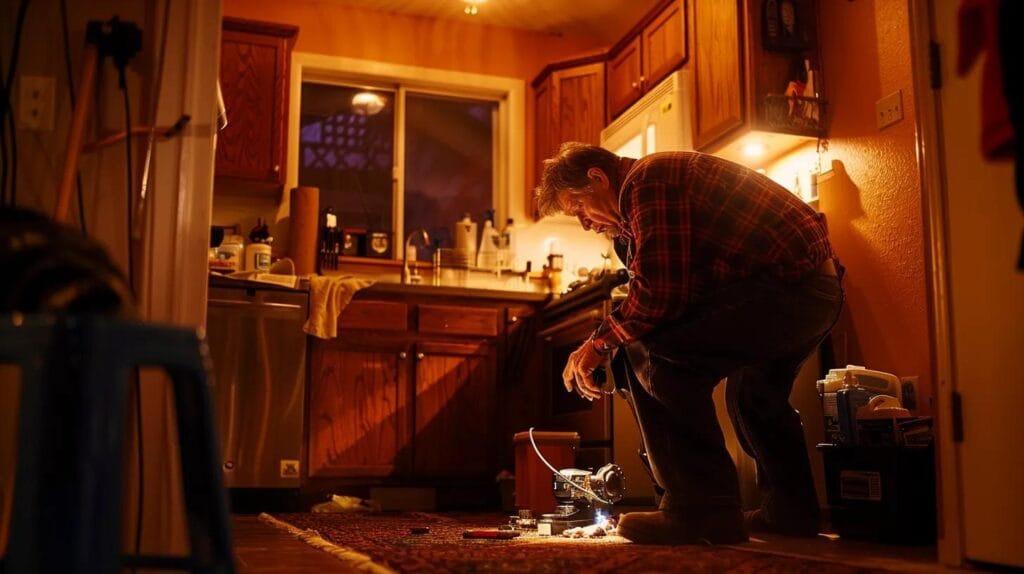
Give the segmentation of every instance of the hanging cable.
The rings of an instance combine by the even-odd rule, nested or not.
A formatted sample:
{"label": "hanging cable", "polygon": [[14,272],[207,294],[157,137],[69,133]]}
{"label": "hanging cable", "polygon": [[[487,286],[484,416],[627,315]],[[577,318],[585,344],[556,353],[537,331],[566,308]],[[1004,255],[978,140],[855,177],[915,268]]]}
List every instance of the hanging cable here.
{"label": "hanging cable", "polygon": [[126,197],[127,201],[126,214],[127,221],[128,275],[129,284],[134,294],[135,289],[134,280],[134,259],[131,241],[131,233],[133,217],[132,202],[133,177],[132,168],[132,151],[131,118],[129,95],[126,83],[124,79],[124,74],[122,70],[120,83],[122,94],[126,129],[129,135],[125,139],[127,186],[127,192]]}
{"label": "hanging cable", "polygon": [[[134,255],[132,240],[133,218],[133,190],[134,182],[133,171],[131,106],[126,76],[127,57],[115,56],[114,60],[118,73],[119,87],[123,97],[125,124],[126,205],[126,243],[128,259],[128,278],[130,290],[135,296]],[[137,505],[135,531],[135,555],[141,554],[141,539],[144,511],[144,468],[141,381],[141,376],[138,366],[133,370],[136,417],[136,432],[138,439],[138,453],[137,470],[138,478]]]}
{"label": "hanging cable", "polygon": [[[64,46],[64,53],[69,97],[71,109],[73,112],[76,105],[75,86],[72,65],[67,7],[67,0],[60,0],[60,8]],[[77,171],[76,176],[76,183],[79,219],[80,228],[83,234],[87,235],[83,188],[82,182],[81,173]]]}
{"label": "hanging cable", "polygon": [[[7,136],[6,123],[3,118],[3,114],[0,112],[0,205],[4,206],[8,205],[7,188],[8,158]],[[6,97],[2,95],[7,93],[6,83],[2,58],[0,58],[0,98]]]}
{"label": "hanging cable", "polygon": [[12,113],[6,115],[7,119],[6,124],[9,128],[10,146],[10,205],[15,208],[17,204],[17,168],[18,158],[16,130]]}
{"label": "hanging cable", "polygon": [[16,130],[11,103],[11,93],[18,63],[22,36],[29,0],[22,0],[18,7],[11,56],[7,69],[7,76],[3,84],[2,100],[0,104],[0,122],[5,129],[9,129],[10,140],[9,163],[7,154],[5,154],[3,169],[4,193],[6,194],[7,171],[10,171],[10,205],[15,207],[16,203],[17,170],[18,156],[16,138]]}

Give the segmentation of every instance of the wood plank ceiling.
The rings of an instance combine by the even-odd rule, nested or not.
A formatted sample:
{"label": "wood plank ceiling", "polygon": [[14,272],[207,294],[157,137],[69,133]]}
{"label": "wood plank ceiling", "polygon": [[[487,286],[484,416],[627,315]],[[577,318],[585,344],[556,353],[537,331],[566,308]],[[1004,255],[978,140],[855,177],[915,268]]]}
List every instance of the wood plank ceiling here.
{"label": "wood plank ceiling", "polygon": [[578,0],[469,0],[477,5],[477,15],[467,15],[464,10],[468,0],[328,0],[339,4],[378,11],[398,13],[436,18],[470,19],[484,24],[508,28],[530,30],[564,36],[584,36],[598,39],[604,44],[611,45],[621,38],[636,22],[660,0],[589,0],[585,3]]}

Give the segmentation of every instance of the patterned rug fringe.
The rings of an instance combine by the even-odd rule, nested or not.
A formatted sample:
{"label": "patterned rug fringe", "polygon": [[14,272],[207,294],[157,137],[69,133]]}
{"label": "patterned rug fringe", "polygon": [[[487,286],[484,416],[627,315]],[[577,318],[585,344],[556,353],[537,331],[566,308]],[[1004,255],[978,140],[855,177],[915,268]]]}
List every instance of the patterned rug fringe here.
{"label": "patterned rug fringe", "polygon": [[371,557],[351,549],[339,546],[321,537],[319,533],[312,529],[303,530],[276,518],[266,513],[262,513],[258,516],[260,520],[288,533],[308,544],[335,557],[358,571],[376,574],[395,574],[395,571],[374,562]]}

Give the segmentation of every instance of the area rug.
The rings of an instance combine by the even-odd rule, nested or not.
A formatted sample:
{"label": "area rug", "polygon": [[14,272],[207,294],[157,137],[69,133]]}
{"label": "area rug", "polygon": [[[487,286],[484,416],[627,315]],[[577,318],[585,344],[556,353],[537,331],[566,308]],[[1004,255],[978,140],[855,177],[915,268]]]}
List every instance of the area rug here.
{"label": "area rug", "polygon": [[615,572],[772,573],[828,573],[848,574],[878,571],[830,562],[754,552],[735,547],[680,546],[674,547],[634,544],[621,537],[611,536],[594,539],[574,539],[525,533],[510,540],[466,539],[463,532],[473,529],[495,528],[508,519],[496,514],[430,514],[426,513],[334,514],[292,513],[288,514],[260,515],[262,519],[337,557],[353,569],[372,572],[518,572],[541,573]]}

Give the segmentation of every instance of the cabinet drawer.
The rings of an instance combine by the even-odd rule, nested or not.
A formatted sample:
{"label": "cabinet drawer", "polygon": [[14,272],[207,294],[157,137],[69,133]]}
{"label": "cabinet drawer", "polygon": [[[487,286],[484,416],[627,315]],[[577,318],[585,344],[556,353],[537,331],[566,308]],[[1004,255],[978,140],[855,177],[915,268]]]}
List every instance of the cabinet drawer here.
{"label": "cabinet drawer", "polygon": [[353,300],[344,310],[340,318],[339,326],[344,329],[369,329],[383,331],[404,331],[408,329],[408,306],[404,303],[381,301],[373,301]]}
{"label": "cabinet drawer", "polygon": [[497,336],[499,329],[498,309],[455,307],[457,306],[425,305],[419,305],[419,331],[426,333],[491,336]]}

